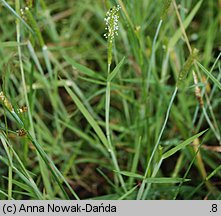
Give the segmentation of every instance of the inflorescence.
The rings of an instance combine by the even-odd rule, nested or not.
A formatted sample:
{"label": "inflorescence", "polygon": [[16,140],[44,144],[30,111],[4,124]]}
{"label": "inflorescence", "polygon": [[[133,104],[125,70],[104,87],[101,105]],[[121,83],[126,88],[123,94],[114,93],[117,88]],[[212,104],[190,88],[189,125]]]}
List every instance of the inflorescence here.
{"label": "inflorescence", "polygon": [[116,6],[115,6],[108,11],[105,18],[104,19],[106,26],[105,30],[107,30],[107,33],[104,34],[104,37],[110,40],[110,41],[112,44],[115,34],[117,37],[118,33],[118,28],[119,30],[118,23],[119,17],[118,13],[120,9],[120,6],[118,5]]}

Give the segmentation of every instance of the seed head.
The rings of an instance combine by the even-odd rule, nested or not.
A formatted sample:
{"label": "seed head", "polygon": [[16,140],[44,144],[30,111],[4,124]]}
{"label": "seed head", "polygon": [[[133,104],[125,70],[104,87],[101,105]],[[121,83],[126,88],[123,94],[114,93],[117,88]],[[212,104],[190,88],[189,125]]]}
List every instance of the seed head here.
{"label": "seed head", "polygon": [[18,136],[20,136],[21,137],[26,135],[27,134],[26,130],[22,128],[23,129],[20,129],[16,131]]}
{"label": "seed head", "polygon": [[2,91],[0,93],[0,101],[9,111],[13,112],[14,110],[11,104],[8,99],[7,99]]}
{"label": "seed head", "polygon": [[106,27],[105,30],[107,30],[107,33],[104,34],[104,37],[110,40],[111,44],[116,34],[117,37],[118,33],[118,28],[119,30],[118,23],[119,17],[118,13],[119,15],[120,6],[118,5],[116,6],[115,6],[108,11],[105,18],[104,19]]}

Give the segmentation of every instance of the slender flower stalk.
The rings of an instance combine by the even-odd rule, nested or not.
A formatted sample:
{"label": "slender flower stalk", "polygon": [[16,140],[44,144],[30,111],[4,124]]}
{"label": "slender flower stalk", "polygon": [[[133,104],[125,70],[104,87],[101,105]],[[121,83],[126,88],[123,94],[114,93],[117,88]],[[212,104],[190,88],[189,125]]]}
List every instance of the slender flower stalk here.
{"label": "slender flower stalk", "polygon": [[[114,37],[118,35],[118,20],[119,18],[118,13],[120,8],[119,6],[115,7],[115,6],[109,10],[106,15],[106,19],[105,17],[104,19],[106,26],[105,30],[107,30],[107,33],[104,34],[104,36],[108,41],[108,64],[107,77],[110,73],[110,69],[112,61],[112,53]],[[105,113],[106,119],[106,134],[108,139],[110,140],[109,118],[110,100],[110,83],[111,82],[107,81],[106,96],[106,115]]]}
{"label": "slender flower stalk", "polygon": [[[119,15],[118,15],[120,8],[119,4],[118,6],[115,6],[108,11],[105,18],[104,19],[106,26],[105,30],[107,31],[104,35],[108,42],[108,48],[107,53],[108,60],[107,77],[110,73],[110,71],[112,60],[112,51],[113,47],[114,37],[118,35],[118,25]],[[111,141],[110,132],[109,120],[110,112],[110,100],[111,84],[109,80],[107,79],[106,90],[105,114],[105,118],[106,134],[108,142],[108,150],[112,159],[115,170],[116,169],[118,177],[124,191],[126,192],[127,190],[122,175],[120,174],[120,170],[114,150],[114,148]]]}

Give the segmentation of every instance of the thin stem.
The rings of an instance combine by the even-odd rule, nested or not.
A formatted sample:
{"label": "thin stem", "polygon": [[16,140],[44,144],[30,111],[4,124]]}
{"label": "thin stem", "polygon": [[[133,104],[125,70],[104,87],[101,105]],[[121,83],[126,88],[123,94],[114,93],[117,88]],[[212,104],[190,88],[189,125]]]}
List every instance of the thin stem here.
{"label": "thin stem", "polygon": [[[106,92],[106,97],[105,110],[105,112],[106,110],[105,115],[106,131],[107,139],[110,140],[110,131],[109,122],[110,106],[110,83],[111,82],[107,81]],[[110,64],[108,64],[108,76],[110,72]]]}
{"label": "thin stem", "polygon": [[[8,194],[7,196],[10,201],[12,199],[12,195],[13,181],[12,183],[13,175],[13,153],[10,148],[8,151],[9,153],[9,160],[8,177]],[[5,128],[6,135],[8,138],[8,132],[9,132],[8,128],[8,124],[6,114],[6,109],[7,108],[3,107],[4,112],[4,116]],[[5,86],[6,82],[4,79],[3,84],[3,92],[6,92],[6,88]]]}
{"label": "thin stem", "polygon": [[[127,192],[127,190],[125,184],[125,183],[121,174],[120,175],[120,170],[115,153],[114,152],[114,148],[111,141],[110,132],[109,118],[110,114],[110,83],[111,82],[107,81],[106,94],[105,112],[105,118],[106,134],[108,142],[108,150],[111,156],[113,163],[114,166],[117,172],[118,177],[120,182],[122,186],[124,191]],[[108,75],[110,72],[110,64],[108,64]]]}

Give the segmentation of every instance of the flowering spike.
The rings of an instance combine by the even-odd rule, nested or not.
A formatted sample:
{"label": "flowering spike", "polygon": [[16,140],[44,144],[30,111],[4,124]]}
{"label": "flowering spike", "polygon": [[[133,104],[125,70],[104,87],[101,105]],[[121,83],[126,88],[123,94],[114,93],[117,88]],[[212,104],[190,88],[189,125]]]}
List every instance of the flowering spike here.
{"label": "flowering spike", "polygon": [[118,25],[118,21],[119,17],[118,13],[120,9],[120,6],[118,5],[112,8],[106,13],[106,17],[104,19],[106,26],[105,30],[107,30],[107,33],[105,34],[104,35],[105,38],[110,40],[110,43],[112,43],[115,35],[117,36],[118,34],[118,29],[119,29]]}

